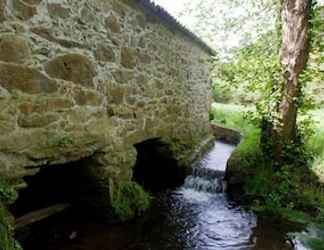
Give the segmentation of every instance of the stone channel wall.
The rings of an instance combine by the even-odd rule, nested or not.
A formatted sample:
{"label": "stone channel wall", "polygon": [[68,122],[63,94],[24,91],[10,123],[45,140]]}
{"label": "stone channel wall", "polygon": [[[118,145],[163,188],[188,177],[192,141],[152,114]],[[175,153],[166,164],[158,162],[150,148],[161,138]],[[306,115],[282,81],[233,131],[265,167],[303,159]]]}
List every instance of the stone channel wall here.
{"label": "stone channel wall", "polygon": [[210,50],[196,39],[177,28],[165,22],[162,17],[140,4],[141,1],[106,0],[0,0],[0,175],[8,179],[18,187],[23,188],[25,184],[21,177],[36,174],[42,166],[61,164],[90,157],[96,167],[94,171],[100,180],[117,182],[121,180],[130,180],[132,176],[132,167],[136,160],[136,151],[134,144],[153,138],[159,138],[169,147],[180,164],[187,164],[192,154],[202,142],[207,140],[211,134],[208,121],[208,112],[211,100],[208,61],[211,55]]}

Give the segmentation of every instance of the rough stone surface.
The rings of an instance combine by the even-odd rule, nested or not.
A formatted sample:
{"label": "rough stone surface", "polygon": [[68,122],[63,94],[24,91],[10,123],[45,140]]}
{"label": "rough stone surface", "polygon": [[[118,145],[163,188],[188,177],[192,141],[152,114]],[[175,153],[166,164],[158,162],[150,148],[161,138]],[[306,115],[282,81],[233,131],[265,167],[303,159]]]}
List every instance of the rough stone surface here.
{"label": "rough stone surface", "polygon": [[1,35],[0,38],[0,61],[19,63],[23,62],[26,59],[30,56],[30,50],[29,45],[26,39],[25,39],[20,36],[9,34],[11,35]]}
{"label": "rough stone surface", "polygon": [[64,8],[61,4],[53,3],[52,4],[48,4],[48,10],[50,17],[54,18],[64,18],[62,19],[69,17],[70,13],[70,10],[68,8]]}
{"label": "rough stone surface", "polygon": [[199,145],[211,135],[208,112],[211,98],[208,60],[210,56],[209,52],[185,34],[171,29],[159,19],[133,1],[101,0],[88,1],[84,0],[54,1],[28,0],[0,0],[0,99],[0,175],[10,179],[20,179],[26,175],[35,174],[40,167],[71,162],[91,157],[89,168],[103,191],[111,182],[128,181],[132,178],[132,168],[136,159],[136,151],[134,144],[158,137],[169,147],[173,157],[182,165],[188,164]]}
{"label": "rough stone surface", "polygon": [[109,17],[108,16],[105,22],[107,27],[111,32],[115,33],[119,33],[121,32],[121,28],[118,20],[112,13]]}
{"label": "rough stone surface", "polygon": [[4,21],[5,19],[5,14],[6,0],[0,0],[0,22]]}
{"label": "rough stone surface", "polygon": [[52,77],[74,82],[74,83],[89,87],[93,87],[93,79],[95,75],[95,70],[94,66],[90,60],[86,57],[82,55],[78,54],[68,54],[61,56],[59,56],[48,62],[45,67],[45,71]]}
{"label": "rough stone surface", "polygon": [[11,92],[18,90],[30,94],[51,93],[56,91],[56,84],[54,80],[48,78],[40,72],[34,69],[23,66],[21,66],[14,64],[4,63],[0,62],[0,85],[6,89]]}
{"label": "rough stone surface", "polygon": [[109,46],[106,46],[102,44],[100,44],[95,52],[95,56],[98,61],[108,62],[112,62],[115,61],[116,58],[115,53],[113,48],[108,45]]}
{"label": "rough stone surface", "polygon": [[7,5],[13,6],[11,7],[13,8],[12,10],[16,17],[23,20],[27,20],[31,19],[35,14],[36,16],[37,11],[36,7],[29,4],[28,4],[22,0],[10,0],[12,1],[6,0],[11,3]]}

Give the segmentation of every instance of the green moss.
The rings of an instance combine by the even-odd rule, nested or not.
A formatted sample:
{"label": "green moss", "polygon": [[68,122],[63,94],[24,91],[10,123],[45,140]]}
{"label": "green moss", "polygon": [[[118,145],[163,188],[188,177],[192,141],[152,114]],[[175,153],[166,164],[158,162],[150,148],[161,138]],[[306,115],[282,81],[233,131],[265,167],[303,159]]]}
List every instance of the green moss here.
{"label": "green moss", "polygon": [[115,214],[118,218],[124,221],[131,219],[141,214],[150,207],[150,203],[151,197],[147,194],[141,186],[135,182],[130,181],[128,182],[124,182],[113,186],[111,194],[111,204]]}
{"label": "green moss", "polygon": [[11,204],[15,201],[17,197],[17,193],[13,187],[7,182],[4,180],[0,178],[0,201],[1,201],[5,204]]}
{"label": "green moss", "polygon": [[67,147],[74,144],[74,142],[72,138],[68,135],[63,134],[61,135],[57,135],[48,139],[48,145],[51,147]]}

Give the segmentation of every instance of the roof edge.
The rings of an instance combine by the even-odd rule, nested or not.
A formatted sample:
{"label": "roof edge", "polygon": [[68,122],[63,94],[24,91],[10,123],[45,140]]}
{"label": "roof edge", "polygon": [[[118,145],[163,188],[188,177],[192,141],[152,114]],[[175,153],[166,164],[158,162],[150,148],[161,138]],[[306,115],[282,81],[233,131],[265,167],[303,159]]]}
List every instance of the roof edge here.
{"label": "roof edge", "polygon": [[160,18],[163,23],[173,29],[175,29],[186,36],[193,40],[193,42],[197,43],[199,46],[209,54],[213,56],[216,56],[217,54],[215,50],[211,48],[211,47],[195,34],[183,25],[174,17],[167,11],[162,7],[156,4],[150,0],[136,0],[142,7],[150,12],[159,18]]}

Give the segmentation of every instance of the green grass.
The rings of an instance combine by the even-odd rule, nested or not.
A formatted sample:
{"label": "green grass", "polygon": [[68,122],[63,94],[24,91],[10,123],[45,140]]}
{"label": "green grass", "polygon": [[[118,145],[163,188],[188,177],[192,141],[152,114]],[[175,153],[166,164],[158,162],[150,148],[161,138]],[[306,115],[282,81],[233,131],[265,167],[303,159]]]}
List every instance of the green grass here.
{"label": "green grass", "polygon": [[312,164],[312,168],[315,173],[319,176],[320,180],[324,183],[324,109],[319,109],[310,112],[312,118],[315,122],[314,127],[314,133],[307,142],[307,146],[308,150],[312,152],[314,156],[314,160]]}
{"label": "green grass", "polygon": [[239,105],[214,103],[212,106],[212,111],[213,117],[215,122],[220,123],[226,126],[227,127],[238,130],[242,133],[244,134],[249,133],[252,128],[255,127],[246,117],[245,114],[250,110],[252,110],[252,108],[244,107]]}
{"label": "green grass", "polygon": [[138,215],[140,215],[149,208],[151,199],[150,195],[138,184],[135,182],[130,181],[127,182],[116,184],[113,188],[111,196],[111,203],[113,208],[116,215],[121,221],[125,221],[133,218]]}

